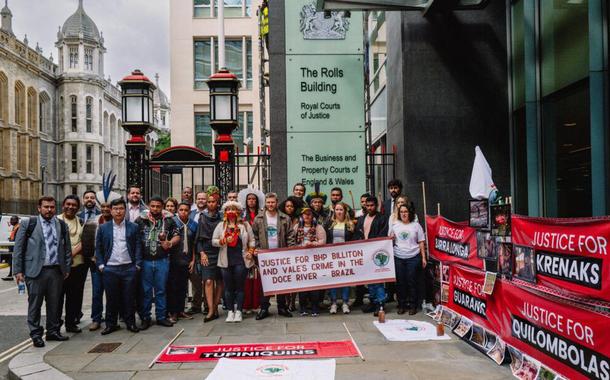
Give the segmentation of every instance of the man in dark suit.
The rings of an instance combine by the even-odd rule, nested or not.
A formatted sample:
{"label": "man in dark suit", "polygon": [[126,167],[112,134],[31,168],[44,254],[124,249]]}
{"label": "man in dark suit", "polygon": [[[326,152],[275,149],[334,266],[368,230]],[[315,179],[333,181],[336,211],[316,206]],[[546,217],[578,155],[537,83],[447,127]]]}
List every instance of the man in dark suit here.
{"label": "man in dark suit", "polygon": [[390,195],[390,198],[384,201],[381,211],[382,214],[388,217],[391,215],[394,210],[395,204],[395,200],[402,194],[403,186],[402,182],[398,179],[393,179],[388,182],[387,188]]}
{"label": "man in dark suit", "polygon": [[[370,196],[366,201],[366,214],[358,218],[355,231],[359,239],[370,239],[388,236],[388,218],[377,211],[378,207],[378,202],[376,197]],[[384,306],[386,295],[383,282],[379,284],[372,284],[368,285],[370,303],[363,308],[363,313],[374,312],[376,317],[381,307]],[[362,288],[357,288],[357,293],[356,298],[363,298]]]}
{"label": "man in dark suit", "polygon": [[18,231],[15,242],[13,261],[14,272],[17,283],[25,281],[28,291],[28,324],[34,347],[41,347],[45,345],[42,337],[43,329],[40,325],[41,310],[43,299],[46,304],[46,340],[64,341],[69,338],[60,334],[61,320],[61,299],[63,291],[63,280],[69,276],[72,262],[70,237],[68,229],[64,222],[59,220],[55,217],[56,207],[54,197],[44,196],[39,199],[38,204],[39,215],[31,217]]}
{"label": "man in dark suit", "polygon": [[138,332],[135,322],[135,308],[134,299],[136,295],[136,274],[141,267],[141,241],[139,237],[139,229],[136,224],[126,220],[126,202],[122,199],[117,199],[111,202],[111,214],[113,219],[111,223],[105,223],[99,226],[97,234],[95,255],[98,268],[102,273],[104,288],[106,292],[106,328],[102,331],[102,335],[107,335],[119,329],[117,318],[120,310],[129,331]]}

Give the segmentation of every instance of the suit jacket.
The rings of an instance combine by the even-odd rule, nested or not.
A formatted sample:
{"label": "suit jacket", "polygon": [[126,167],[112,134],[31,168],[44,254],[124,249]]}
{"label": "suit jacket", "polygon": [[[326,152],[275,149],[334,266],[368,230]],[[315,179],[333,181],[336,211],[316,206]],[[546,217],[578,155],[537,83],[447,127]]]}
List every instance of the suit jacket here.
{"label": "suit jacket", "polygon": [[[77,217],[82,221],[83,221],[84,223],[87,210],[88,209],[84,208],[79,212],[77,213]],[[101,214],[101,210],[99,208],[95,207],[94,207],[93,211],[93,215],[94,217]],[[97,218],[92,218],[95,219]]]}
{"label": "suit jacket", "polygon": [[[97,265],[106,265],[112,254],[113,240],[113,229],[114,221],[110,221],[99,226],[96,237],[95,256]],[[126,243],[131,260],[137,267],[141,267],[142,255],[141,240],[139,235],[140,230],[137,224],[125,220],[126,238]]]}
{"label": "suit jacket", "polygon": [[388,216],[390,216],[391,215],[393,211],[392,206],[392,198],[389,198],[383,202],[381,210],[381,214]]}
{"label": "suit jacket", "polygon": [[[39,275],[44,265],[46,254],[46,247],[41,223],[38,221],[32,233],[27,242],[27,248],[24,253],[26,241],[26,232],[31,218],[38,218],[38,216],[34,216],[23,222],[16,236],[13,257],[13,274],[22,273],[29,278],[34,278]],[[68,228],[63,221],[54,218],[56,232],[58,238],[57,257],[59,265],[63,274],[69,274],[72,262],[70,237]]]}
{"label": "suit jacket", "polygon": [[[371,239],[371,238],[386,237],[388,236],[388,218],[384,215],[377,213],[374,219],[371,224],[368,238]],[[365,214],[358,218],[357,225],[356,223],[355,234],[358,236],[353,240],[361,240],[365,238],[364,229],[364,221],[367,215]]]}

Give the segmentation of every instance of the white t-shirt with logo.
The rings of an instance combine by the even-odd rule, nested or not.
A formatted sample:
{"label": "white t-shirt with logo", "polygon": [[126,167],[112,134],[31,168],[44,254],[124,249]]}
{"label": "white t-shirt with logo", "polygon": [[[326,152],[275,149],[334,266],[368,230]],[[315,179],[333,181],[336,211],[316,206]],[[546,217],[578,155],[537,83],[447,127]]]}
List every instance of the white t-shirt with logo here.
{"label": "white t-shirt with logo", "polygon": [[267,231],[268,248],[271,249],[279,248],[278,233],[278,215],[276,212],[275,216],[271,216],[268,212],[266,212],[267,226]]}
{"label": "white t-shirt with logo", "polygon": [[419,247],[419,243],[425,241],[424,231],[418,222],[413,222],[406,224],[401,221],[395,221],[389,229],[389,235],[394,235],[394,256],[403,259],[408,259],[414,257],[420,253]]}

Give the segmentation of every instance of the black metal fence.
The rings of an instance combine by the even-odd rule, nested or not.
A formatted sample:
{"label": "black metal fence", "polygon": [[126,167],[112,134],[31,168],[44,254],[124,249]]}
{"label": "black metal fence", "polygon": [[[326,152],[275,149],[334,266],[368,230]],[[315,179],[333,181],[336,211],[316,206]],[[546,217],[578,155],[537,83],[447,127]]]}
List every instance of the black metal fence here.
{"label": "black metal fence", "polygon": [[370,151],[367,151],[366,159],[367,163],[367,190],[370,194],[375,195],[381,194],[381,198],[385,200],[386,185],[390,179],[396,178],[396,169],[395,165],[396,153],[396,147],[392,146],[391,152],[387,151],[385,144],[372,147]]}
{"label": "black metal fence", "polygon": [[271,166],[270,168],[271,156],[270,151],[268,147],[262,152],[259,146],[258,152],[254,155],[248,151],[242,153],[238,152],[236,153],[235,162],[235,189],[240,190],[250,185],[252,185],[265,193],[270,191],[271,185]]}

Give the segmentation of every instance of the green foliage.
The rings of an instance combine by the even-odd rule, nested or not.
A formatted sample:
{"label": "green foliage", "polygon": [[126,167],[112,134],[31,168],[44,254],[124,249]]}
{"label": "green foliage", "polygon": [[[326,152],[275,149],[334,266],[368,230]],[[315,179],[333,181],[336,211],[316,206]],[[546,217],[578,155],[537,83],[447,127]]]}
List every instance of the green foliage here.
{"label": "green foliage", "polygon": [[171,134],[167,132],[160,132],[159,134],[159,138],[157,142],[157,144],[155,148],[155,153],[167,148],[171,147]]}

